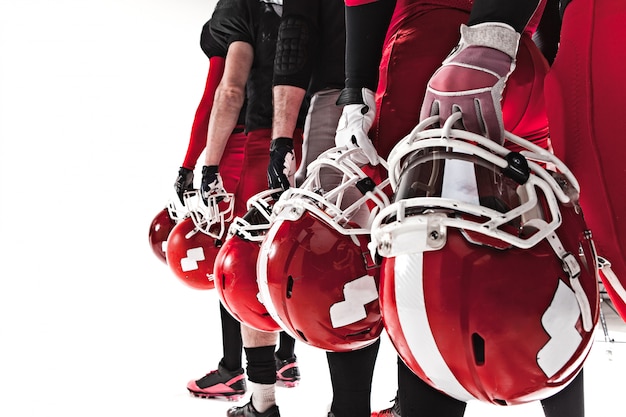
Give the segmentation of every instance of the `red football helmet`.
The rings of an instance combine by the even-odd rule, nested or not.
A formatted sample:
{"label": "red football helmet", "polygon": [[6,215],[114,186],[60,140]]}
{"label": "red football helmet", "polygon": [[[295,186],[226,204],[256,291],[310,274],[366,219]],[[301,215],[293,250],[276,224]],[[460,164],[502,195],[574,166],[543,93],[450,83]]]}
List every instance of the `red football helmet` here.
{"label": "red football helmet", "polygon": [[442,129],[424,129],[434,121],[424,121],[393,149],[388,160],[390,180],[395,193],[394,203],[379,213],[372,227],[372,245],[383,258],[381,269],[381,305],[387,332],[399,355],[413,372],[436,389],[462,401],[475,399],[501,405],[517,404],[546,398],[566,387],[580,370],[591,347],[599,312],[599,301],[595,249],[578,204],[578,183],[561,161],[548,152],[518,137],[508,134],[507,139],[524,148],[520,153],[512,152],[482,136],[451,128],[459,114],[451,117]]}
{"label": "red football helmet", "polygon": [[601,281],[608,296],[615,309],[621,318],[626,322],[626,289],[613,270],[609,261],[600,256],[598,258],[599,274]]}
{"label": "red football helmet", "polygon": [[163,262],[167,264],[166,255],[166,247],[168,238],[171,231],[177,223],[171,217],[167,208],[163,208],[154,218],[151,223],[149,231],[149,238],[150,246],[154,254]]}
{"label": "red football helmet", "polygon": [[214,279],[213,272],[214,262],[218,252],[222,245],[222,240],[204,233],[197,228],[190,216],[179,222],[172,230],[168,238],[166,254],[168,264],[173,272],[182,282],[195,289],[205,290],[214,288]]}
{"label": "red football helmet", "polygon": [[166,207],[159,212],[152,221],[149,231],[149,240],[151,248],[155,255],[163,262],[167,264],[166,251],[166,247],[168,238],[171,231],[177,223],[188,215],[188,210],[180,201],[176,195],[167,203]]}
{"label": "red football helmet", "polygon": [[215,284],[220,298],[224,306],[235,318],[249,327],[259,330],[269,332],[279,331],[282,329],[270,315],[260,298],[257,282],[256,265],[261,240],[270,226],[273,201],[271,194],[277,190],[268,190],[254,196],[247,202],[249,210],[243,218],[235,218],[229,230],[228,238],[219,252],[215,261]]}
{"label": "red football helmet", "polygon": [[359,149],[334,148],[321,155],[309,165],[306,179],[300,187],[286,190],[274,206],[275,219],[262,243],[257,265],[259,290],[269,312],[282,328],[295,338],[310,345],[330,351],[349,351],[367,346],[378,338],[383,328],[378,296],[379,268],[370,256],[366,246],[369,241],[369,227],[379,209],[390,202],[382,190],[387,183],[376,185],[349,157]]}

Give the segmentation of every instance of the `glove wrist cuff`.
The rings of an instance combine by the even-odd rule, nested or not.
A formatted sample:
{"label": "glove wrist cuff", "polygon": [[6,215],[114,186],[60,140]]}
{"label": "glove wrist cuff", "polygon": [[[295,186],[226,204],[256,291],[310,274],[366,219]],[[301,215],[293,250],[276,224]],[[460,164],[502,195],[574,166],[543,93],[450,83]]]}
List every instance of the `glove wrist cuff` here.
{"label": "glove wrist cuff", "polygon": [[293,149],[293,140],[292,138],[284,137],[280,137],[272,140],[270,144],[270,152],[274,151],[279,148],[282,147],[288,147]]}
{"label": "glove wrist cuff", "polygon": [[514,30],[511,26],[504,23],[494,22],[486,22],[471,26],[467,26],[463,24],[461,27],[461,38],[460,47],[477,46],[493,48],[506,54],[513,59],[515,59],[521,35]]}
{"label": "glove wrist cuff", "polygon": [[209,166],[205,165],[204,167],[203,165],[202,172],[203,176],[207,175],[216,174],[218,173],[218,166],[216,165],[211,165]]}
{"label": "glove wrist cuff", "polygon": [[337,106],[356,104],[367,104],[366,99],[370,97],[374,98],[374,92],[367,88],[357,88],[349,87],[342,89],[336,103]]}

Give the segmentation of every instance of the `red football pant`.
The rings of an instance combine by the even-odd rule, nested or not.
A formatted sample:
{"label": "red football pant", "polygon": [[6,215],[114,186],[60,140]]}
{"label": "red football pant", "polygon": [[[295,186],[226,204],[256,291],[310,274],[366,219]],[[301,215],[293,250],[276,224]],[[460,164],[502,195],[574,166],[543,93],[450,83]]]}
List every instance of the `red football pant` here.
{"label": "red football pant", "polygon": [[[234,215],[241,217],[247,213],[247,202],[249,198],[263,191],[268,189],[268,185],[267,170],[269,162],[269,152],[271,140],[271,129],[259,129],[248,132],[241,174],[241,179],[238,184],[235,192]],[[301,160],[302,140],[302,130],[298,128],[294,135],[294,152],[298,166]]]}
{"label": "red football pant", "polygon": [[[580,199],[587,223],[592,231],[598,254],[608,259],[612,264],[612,268],[624,286],[626,282],[626,146],[623,138],[626,127],[626,120],[621,104],[626,97],[626,48],[623,43],[626,38],[626,2],[622,0],[574,0],[568,5],[564,14],[560,47],[552,68],[546,80],[546,97],[553,146],[556,155],[564,161],[578,179],[581,189]],[[626,320],[626,308],[621,314]]]}

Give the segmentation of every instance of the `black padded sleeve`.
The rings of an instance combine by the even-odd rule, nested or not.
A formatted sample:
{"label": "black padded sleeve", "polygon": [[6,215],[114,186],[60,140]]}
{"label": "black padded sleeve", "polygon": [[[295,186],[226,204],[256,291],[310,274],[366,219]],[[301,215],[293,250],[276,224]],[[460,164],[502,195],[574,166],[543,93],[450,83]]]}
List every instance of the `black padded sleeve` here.
{"label": "black padded sleeve", "polygon": [[[306,89],[309,83],[312,72],[313,62],[312,58],[316,56],[319,43],[319,29],[309,16],[301,14],[283,14],[278,32],[278,36],[274,66],[274,72],[273,85],[290,85]],[[318,3],[315,1],[309,0],[301,3]]]}

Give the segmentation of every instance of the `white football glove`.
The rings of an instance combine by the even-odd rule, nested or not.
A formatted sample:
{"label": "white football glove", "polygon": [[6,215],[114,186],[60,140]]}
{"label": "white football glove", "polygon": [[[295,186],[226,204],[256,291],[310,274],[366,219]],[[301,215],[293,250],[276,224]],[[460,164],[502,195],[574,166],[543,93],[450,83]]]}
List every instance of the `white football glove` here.
{"label": "white football glove", "polygon": [[[344,146],[349,149],[356,148],[360,149],[364,155],[353,157],[355,163],[362,165],[369,163],[376,166],[379,162],[379,156],[370,139],[368,133],[373,123],[376,112],[376,108],[374,92],[366,88],[362,88],[360,92],[359,103],[355,104],[345,104],[342,114],[339,120],[336,132],[335,141],[336,146],[340,147]],[[341,97],[336,104],[343,104]]]}

